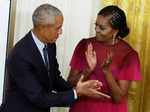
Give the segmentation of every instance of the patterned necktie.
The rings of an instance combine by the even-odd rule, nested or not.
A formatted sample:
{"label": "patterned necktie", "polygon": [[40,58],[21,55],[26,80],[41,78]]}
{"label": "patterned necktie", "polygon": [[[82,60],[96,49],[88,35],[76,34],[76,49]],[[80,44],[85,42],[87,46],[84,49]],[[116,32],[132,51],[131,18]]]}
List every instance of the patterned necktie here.
{"label": "patterned necktie", "polygon": [[45,65],[48,71],[48,73],[50,69],[48,56],[47,46],[45,45],[43,49],[43,53],[45,62]]}

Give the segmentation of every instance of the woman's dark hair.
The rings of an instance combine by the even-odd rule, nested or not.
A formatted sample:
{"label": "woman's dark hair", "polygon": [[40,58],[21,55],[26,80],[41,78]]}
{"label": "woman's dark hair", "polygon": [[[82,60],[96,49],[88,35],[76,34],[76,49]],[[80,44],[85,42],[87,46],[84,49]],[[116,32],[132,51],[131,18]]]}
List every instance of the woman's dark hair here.
{"label": "woman's dark hair", "polygon": [[108,16],[112,16],[110,19],[109,23],[113,29],[115,29],[119,30],[118,35],[117,33],[117,37],[120,36],[122,38],[128,35],[129,31],[129,29],[127,25],[126,18],[124,11],[119,8],[119,7],[112,5],[111,6],[107,6],[103,8],[103,9],[99,11],[98,15],[101,15],[105,17]]}

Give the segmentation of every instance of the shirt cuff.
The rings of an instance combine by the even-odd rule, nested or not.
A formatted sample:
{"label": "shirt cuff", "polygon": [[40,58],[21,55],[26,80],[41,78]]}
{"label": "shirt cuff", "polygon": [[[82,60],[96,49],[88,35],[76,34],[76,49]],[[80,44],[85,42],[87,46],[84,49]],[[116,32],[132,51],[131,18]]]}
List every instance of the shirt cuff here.
{"label": "shirt cuff", "polygon": [[76,92],[74,88],[73,90],[74,94],[74,99],[76,100],[78,97]]}

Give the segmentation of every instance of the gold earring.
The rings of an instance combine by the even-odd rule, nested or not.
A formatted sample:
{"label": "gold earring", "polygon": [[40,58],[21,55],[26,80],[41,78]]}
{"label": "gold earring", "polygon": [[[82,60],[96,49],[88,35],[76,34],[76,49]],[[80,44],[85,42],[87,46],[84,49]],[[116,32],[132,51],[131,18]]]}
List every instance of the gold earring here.
{"label": "gold earring", "polygon": [[114,34],[113,37],[112,45],[116,44],[115,43],[116,36]]}

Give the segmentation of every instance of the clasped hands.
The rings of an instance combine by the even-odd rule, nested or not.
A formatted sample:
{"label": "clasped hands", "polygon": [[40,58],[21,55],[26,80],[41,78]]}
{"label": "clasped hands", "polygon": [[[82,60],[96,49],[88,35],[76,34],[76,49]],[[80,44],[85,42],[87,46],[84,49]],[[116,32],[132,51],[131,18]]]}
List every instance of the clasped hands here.
{"label": "clasped hands", "polygon": [[[83,81],[84,77],[84,75],[82,75],[79,80],[75,89],[76,91],[78,96],[86,96],[99,99],[100,98],[106,98],[108,99],[112,97],[108,95],[101,92],[100,91],[101,87],[103,86],[102,83],[97,80],[93,80]],[[89,70],[88,71],[92,72],[94,69],[97,63],[96,53],[93,49],[93,47],[91,43],[90,43],[87,48],[86,52],[85,53],[86,59],[89,67],[88,68]],[[102,66],[102,70],[104,65],[105,69],[106,69],[107,66],[103,64]],[[106,63],[106,62],[107,61],[103,62]]]}
{"label": "clasped hands", "polygon": [[110,96],[103,93],[99,91],[101,89],[102,83],[97,80],[93,80],[83,81],[84,77],[84,75],[82,75],[79,80],[77,84],[75,89],[78,96],[88,96],[89,97],[98,99],[103,98],[109,98],[107,99],[112,98]]}

